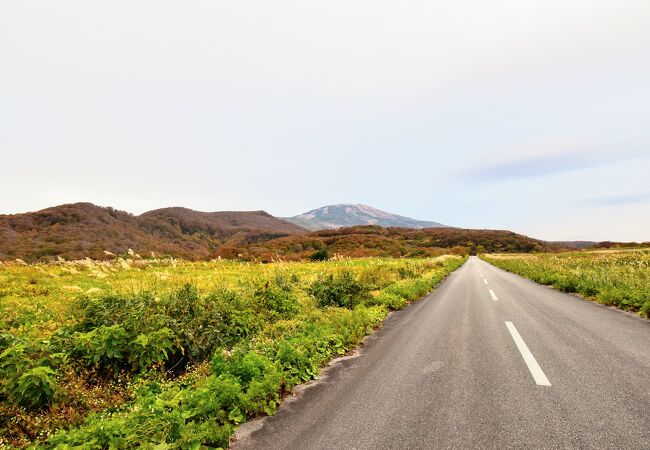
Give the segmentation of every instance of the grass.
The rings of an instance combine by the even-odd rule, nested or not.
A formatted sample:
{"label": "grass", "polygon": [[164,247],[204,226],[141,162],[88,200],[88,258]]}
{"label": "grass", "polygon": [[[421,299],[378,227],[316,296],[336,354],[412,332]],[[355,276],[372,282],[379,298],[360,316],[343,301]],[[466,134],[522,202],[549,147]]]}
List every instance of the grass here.
{"label": "grass", "polygon": [[523,276],[539,283],[552,286],[565,292],[576,293],[603,304],[615,306],[624,310],[636,312],[643,317],[650,317],[650,249],[630,249],[588,251],[559,253],[517,254],[485,254],[480,257],[498,267]]}
{"label": "grass", "polygon": [[299,383],[316,377],[322,364],[360,344],[363,337],[379,325],[390,309],[398,309],[429,292],[450,272],[460,266],[465,258],[455,256],[421,259],[383,259],[337,260],[321,262],[254,264],[229,261],[189,262],[171,259],[145,260],[134,257],[111,262],[81,261],[39,265],[3,263],[0,270],[0,447],[87,448],[131,448],[135,447],[188,448],[226,447],[237,424],[261,414],[273,414],[284,395]]}

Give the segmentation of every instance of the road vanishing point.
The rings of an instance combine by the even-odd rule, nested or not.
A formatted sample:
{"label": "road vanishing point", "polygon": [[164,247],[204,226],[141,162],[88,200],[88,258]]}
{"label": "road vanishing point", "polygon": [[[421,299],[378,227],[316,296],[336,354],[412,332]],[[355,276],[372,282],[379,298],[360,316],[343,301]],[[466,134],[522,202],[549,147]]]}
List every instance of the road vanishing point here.
{"label": "road vanishing point", "polygon": [[370,336],[355,355],[336,360],[324,373],[320,380],[301,386],[293,397],[289,397],[274,416],[250,421],[238,429],[233,449],[432,449],[443,448],[543,448],[650,449],[650,321],[548,288],[497,268],[473,256],[462,267],[448,277],[434,293],[389,316],[382,329]]}

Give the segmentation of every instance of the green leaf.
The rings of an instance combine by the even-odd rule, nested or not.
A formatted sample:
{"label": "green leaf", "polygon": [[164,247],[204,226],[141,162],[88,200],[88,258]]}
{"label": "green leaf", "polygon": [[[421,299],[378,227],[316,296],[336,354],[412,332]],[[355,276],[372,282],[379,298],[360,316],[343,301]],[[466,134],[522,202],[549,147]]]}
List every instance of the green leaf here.
{"label": "green leaf", "polygon": [[242,413],[238,407],[237,407],[230,411],[228,418],[232,421],[237,423],[241,423],[245,421],[246,419],[245,415]]}

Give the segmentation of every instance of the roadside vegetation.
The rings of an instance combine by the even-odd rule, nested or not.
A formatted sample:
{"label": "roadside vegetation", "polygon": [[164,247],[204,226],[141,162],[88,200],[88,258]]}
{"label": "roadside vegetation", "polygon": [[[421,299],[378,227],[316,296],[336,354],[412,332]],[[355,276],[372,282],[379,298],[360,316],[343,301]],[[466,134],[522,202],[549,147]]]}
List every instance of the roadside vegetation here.
{"label": "roadside vegetation", "polygon": [[539,283],[552,286],[565,292],[577,293],[606,305],[612,305],[624,310],[636,312],[643,317],[650,317],[650,248],[569,252],[565,253],[515,254],[485,254],[480,258],[501,268],[521,275]]}
{"label": "roadside vegetation", "polygon": [[82,261],[29,265],[19,261],[0,263],[0,447],[79,448],[226,448],[236,425],[261,414],[273,414],[283,398],[297,384],[314,378],[326,362],[360,344],[364,336],[378,326],[389,311],[400,308],[431,291],[447,274],[463,264],[465,257],[450,256],[422,259],[390,259],[334,260],[314,262],[259,264],[230,261],[190,262],[171,259],[140,259],[133,252],[131,257],[108,261]]}

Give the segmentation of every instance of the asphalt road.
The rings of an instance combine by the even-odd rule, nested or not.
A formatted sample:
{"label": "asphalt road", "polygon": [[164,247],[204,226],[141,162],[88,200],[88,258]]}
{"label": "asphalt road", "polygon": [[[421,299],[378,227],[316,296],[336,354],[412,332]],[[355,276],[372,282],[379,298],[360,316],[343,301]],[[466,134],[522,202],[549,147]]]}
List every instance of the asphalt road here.
{"label": "asphalt road", "polygon": [[388,317],[383,329],[369,337],[358,355],[336,362],[319,381],[308,384],[273,416],[247,423],[238,431],[234,449],[314,449],[547,448],[650,449],[650,322],[544,287],[472,257],[431,295]]}

